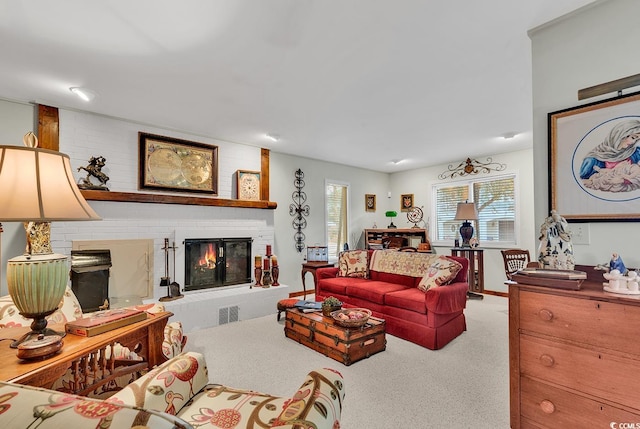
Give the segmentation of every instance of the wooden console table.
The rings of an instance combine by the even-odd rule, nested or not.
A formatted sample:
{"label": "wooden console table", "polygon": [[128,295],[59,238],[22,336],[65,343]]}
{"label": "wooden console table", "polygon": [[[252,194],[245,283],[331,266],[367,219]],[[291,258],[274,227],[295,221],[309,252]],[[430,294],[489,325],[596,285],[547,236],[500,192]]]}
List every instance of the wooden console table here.
{"label": "wooden console table", "polygon": [[[10,341],[0,341],[0,380],[39,387],[49,388],[71,368],[77,387],[69,392],[85,396],[92,391],[119,376],[133,373],[156,366],[164,361],[162,347],[164,328],[172,312],[148,314],[146,320],[91,337],[85,337],[68,334],[63,338],[64,345],[59,353],[45,360],[21,360],[17,358],[15,349],[9,347]],[[143,358],[143,361],[117,361],[113,357],[106,360],[105,351],[117,342],[133,351]],[[29,327],[0,329],[0,339],[17,338],[29,331]],[[64,325],[54,324],[49,327],[59,332],[64,331]],[[86,375],[89,371],[97,379],[88,384]]]}
{"label": "wooden console table", "polygon": [[315,295],[317,284],[317,279],[316,270],[320,268],[330,267],[334,267],[335,265],[334,263],[324,262],[306,262],[302,264],[302,269],[301,274],[302,276],[303,294],[304,292],[303,299],[306,299],[306,293],[305,275],[307,272],[311,272],[313,276],[314,282],[314,293]]}

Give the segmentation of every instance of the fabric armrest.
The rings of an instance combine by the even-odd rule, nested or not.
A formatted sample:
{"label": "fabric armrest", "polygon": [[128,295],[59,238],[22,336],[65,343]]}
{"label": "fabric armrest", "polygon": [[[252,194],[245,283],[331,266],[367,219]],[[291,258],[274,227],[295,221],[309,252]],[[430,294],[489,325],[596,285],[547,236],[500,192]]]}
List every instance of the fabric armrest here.
{"label": "fabric armrest", "polygon": [[429,289],[425,295],[425,302],[428,313],[432,312],[436,314],[448,314],[462,311],[466,306],[467,299],[468,283],[462,282],[458,282],[442,286]]}
{"label": "fabric armrest", "polygon": [[185,404],[208,383],[208,372],[203,354],[192,352],[188,352],[179,355],[169,360],[128,385],[106,400],[110,402],[121,403],[141,408],[162,411],[169,414],[176,415]]}
{"label": "fabric armrest", "polygon": [[316,276],[318,280],[326,278],[333,278],[337,277],[339,269],[338,267],[323,267],[325,268],[320,268],[316,270]]}
{"label": "fabric armrest", "polygon": [[292,429],[302,427],[313,427],[319,429],[336,429],[339,425],[345,392],[343,376],[338,371],[326,368],[322,368],[310,372],[297,392],[286,402],[287,404],[278,417],[270,427],[280,429]]}

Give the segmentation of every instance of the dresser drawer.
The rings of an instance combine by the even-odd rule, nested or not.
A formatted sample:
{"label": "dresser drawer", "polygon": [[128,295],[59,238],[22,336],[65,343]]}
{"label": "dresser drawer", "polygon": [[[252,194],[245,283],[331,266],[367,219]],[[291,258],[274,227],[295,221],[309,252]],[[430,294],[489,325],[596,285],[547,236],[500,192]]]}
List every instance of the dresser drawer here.
{"label": "dresser drawer", "polygon": [[615,402],[640,410],[640,396],[637,391],[640,381],[640,361],[628,358],[595,351],[557,342],[521,334],[520,339],[520,374],[529,376]]}
{"label": "dresser drawer", "polygon": [[[596,401],[522,376],[521,381],[521,416],[542,427],[551,429],[564,428],[609,428],[612,422],[623,423],[634,423],[639,422],[640,418],[637,414]],[[626,394],[633,395],[631,391]]]}
{"label": "dresser drawer", "polygon": [[559,296],[528,291],[520,291],[520,330],[535,332],[580,343],[596,345],[600,348],[615,350],[640,356],[640,342],[634,340],[638,335],[640,327],[640,306],[629,305],[586,299],[578,299],[571,297]]}

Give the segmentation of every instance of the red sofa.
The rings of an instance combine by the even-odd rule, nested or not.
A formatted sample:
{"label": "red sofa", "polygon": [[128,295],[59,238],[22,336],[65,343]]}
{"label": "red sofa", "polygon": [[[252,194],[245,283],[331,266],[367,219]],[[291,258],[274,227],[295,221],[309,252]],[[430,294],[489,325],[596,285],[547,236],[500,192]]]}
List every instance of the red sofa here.
{"label": "red sofa", "polygon": [[[323,268],[317,270],[316,301],[321,301],[330,295],[342,300],[344,307],[362,307],[371,310],[373,316],[385,319],[387,333],[407,340],[433,350],[440,349],[466,330],[466,320],[463,312],[466,306],[468,286],[468,259],[459,257],[446,256],[460,263],[462,267],[450,284],[432,288],[425,292],[417,288],[423,276],[406,275],[368,270],[368,278],[350,277],[339,277],[339,267]],[[427,258],[434,257],[429,254],[423,254]],[[373,253],[369,251],[369,259]]]}

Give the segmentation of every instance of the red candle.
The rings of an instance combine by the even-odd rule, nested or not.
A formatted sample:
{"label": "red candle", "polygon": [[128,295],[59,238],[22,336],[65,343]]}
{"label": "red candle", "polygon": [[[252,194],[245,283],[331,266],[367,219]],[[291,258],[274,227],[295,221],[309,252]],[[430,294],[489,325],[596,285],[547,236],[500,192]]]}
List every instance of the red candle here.
{"label": "red candle", "polygon": [[270,245],[266,245],[266,256],[271,256],[272,246]]}
{"label": "red candle", "polygon": [[255,256],[254,267],[259,268],[261,267],[262,260],[261,256]]}
{"label": "red candle", "polygon": [[270,262],[268,258],[265,258],[263,261],[263,269],[265,270],[269,270],[270,268]]}

